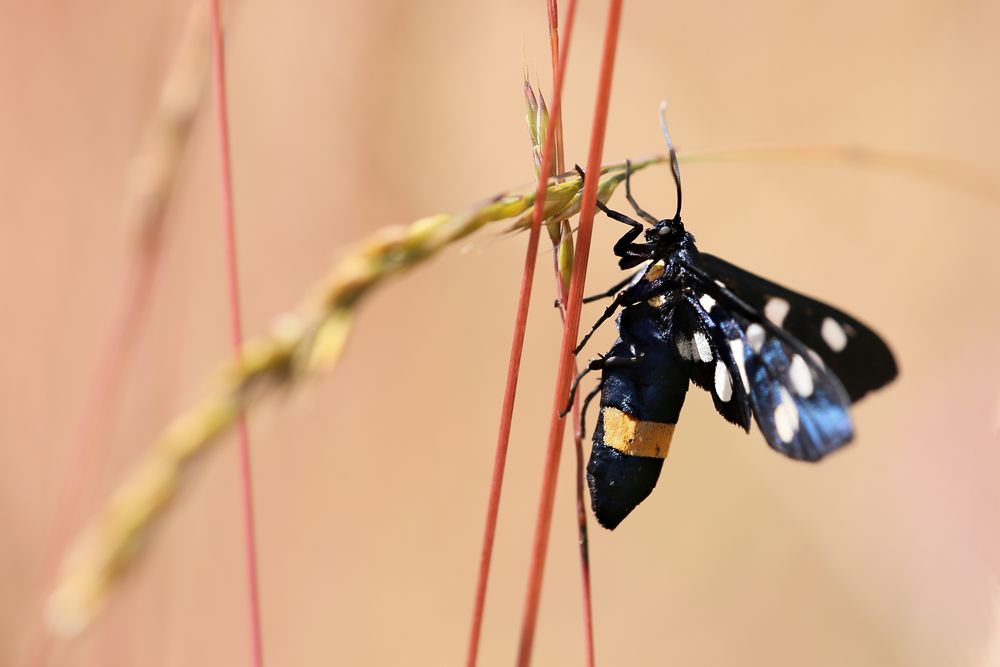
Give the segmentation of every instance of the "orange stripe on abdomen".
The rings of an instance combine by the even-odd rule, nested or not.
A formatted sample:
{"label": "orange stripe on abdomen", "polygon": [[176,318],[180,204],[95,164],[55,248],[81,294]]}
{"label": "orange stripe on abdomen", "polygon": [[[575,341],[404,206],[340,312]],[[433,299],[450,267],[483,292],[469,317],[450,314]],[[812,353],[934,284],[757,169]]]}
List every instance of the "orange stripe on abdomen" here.
{"label": "orange stripe on abdomen", "polygon": [[641,420],[614,407],[607,406],[602,408],[603,428],[604,433],[603,440],[604,444],[628,455],[658,458],[666,458],[673,435],[675,424]]}

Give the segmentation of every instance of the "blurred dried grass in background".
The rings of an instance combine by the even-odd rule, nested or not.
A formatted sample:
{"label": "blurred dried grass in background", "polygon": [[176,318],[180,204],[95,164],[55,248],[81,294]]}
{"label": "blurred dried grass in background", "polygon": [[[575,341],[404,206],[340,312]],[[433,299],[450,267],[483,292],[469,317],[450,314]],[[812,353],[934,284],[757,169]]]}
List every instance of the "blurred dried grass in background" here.
{"label": "blurred dried grass in background", "polygon": [[[836,166],[704,165],[685,169],[686,220],[704,248],[840,304],[877,325],[897,349],[904,376],[857,409],[859,443],[820,468],[794,465],[718,421],[706,400],[691,400],[658,492],[616,533],[591,531],[598,655],[601,664],[987,665],[996,655],[997,490],[1000,355],[997,351],[997,208],[962,192],[879,171]],[[376,296],[361,315],[340,369],[308,391],[250,418],[255,453],[266,652],[274,664],[451,664],[462,655],[522,246],[518,238],[483,235]],[[543,3],[468,3],[347,5],[244,3],[230,24],[229,57],[246,329],[264,332],[357,239],[437,210],[456,210],[533,174],[522,122],[520,51],[547,62]],[[0,517],[8,547],[0,557],[0,664],[16,663],[34,623],[43,550],[74,426],[134,237],[115,223],[133,155],[185,20],[185,6],[141,7],[115,1],[84,9],[42,3],[0,9],[0,87],[12,101],[0,111],[0,300],[7,315],[0,378]],[[942,3],[816,6],[779,2],[725,8],[633,2],[626,7],[605,161],[659,150],[655,105],[668,96],[680,148],[801,143],[849,143],[937,155],[989,167],[998,151],[997,6]],[[223,449],[209,459],[143,563],[91,633],[57,649],[51,664],[230,664],[247,660],[234,452]],[[227,349],[212,126],[200,115],[170,208],[162,274],[88,507],[95,508],[165,423],[204,392],[203,379]],[[558,334],[549,281],[540,280],[532,313],[480,664],[506,664],[513,656]],[[577,664],[582,652],[571,479],[562,476],[535,663]],[[585,151],[603,6],[582,7],[564,106],[568,161]],[[648,210],[672,210],[666,169],[653,169],[637,178],[636,195]],[[618,229],[599,223],[589,285],[604,286],[617,277],[608,250]]]}

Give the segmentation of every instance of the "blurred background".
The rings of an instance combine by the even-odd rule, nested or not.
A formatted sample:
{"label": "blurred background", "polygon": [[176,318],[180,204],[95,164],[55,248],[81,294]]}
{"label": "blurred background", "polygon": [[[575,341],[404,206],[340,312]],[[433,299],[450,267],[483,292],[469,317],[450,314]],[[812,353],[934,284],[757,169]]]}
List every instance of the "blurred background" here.
{"label": "blurred background", "polygon": [[[901,364],[900,380],[856,407],[857,443],[817,467],[789,461],[719,419],[704,391],[690,394],[657,491],[613,534],[590,523],[597,662],[604,665],[1000,665],[1000,499],[999,228],[997,203],[916,175],[853,165],[759,163],[685,165],[685,221],[703,249],[848,309],[888,338]],[[266,661],[272,665],[454,665],[464,659],[492,458],[526,235],[503,236],[489,228],[367,300],[345,356],[333,373],[250,415]],[[237,216],[246,332],[259,333],[300,300],[344,252],[377,229],[470,204],[534,178],[521,89],[523,66],[551,91],[545,2],[247,2],[230,4],[228,58]],[[137,238],[121,213],[135,154],[184,29],[189,3],[4,2],[0,15],[0,303],[4,329],[0,360],[0,664],[28,664],[47,572],[44,564],[88,390]],[[992,170],[1000,149],[1000,4],[974,1],[671,3],[626,2],[605,149],[606,162],[663,151],[655,110],[665,97],[678,150],[798,144],[846,144],[929,155]],[[44,665],[233,665],[249,663],[237,452],[228,439],[195,465],[178,500],[98,622],[78,639],[53,644]],[[74,522],[93,513],[171,418],[203,395],[229,347],[217,143],[209,96],[203,98],[168,207],[160,271],[106,437],[91,465]],[[542,251],[529,326],[481,648],[481,665],[510,665],[515,656],[560,336],[547,251]],[[581,665],[584,652],[570,446],[565,448],[533,664]],[[585,162],[606,4],[583,2],[573,40],[564,101],[567,162]],[[598,217],[588,287],[594,292],[619,278],[610,249],[621,228]],[[650,212],[674,210],[668,169],[656,167],[636,176],[636,196]],[[610,326],[594,340],[591,353],[610,345]]]}

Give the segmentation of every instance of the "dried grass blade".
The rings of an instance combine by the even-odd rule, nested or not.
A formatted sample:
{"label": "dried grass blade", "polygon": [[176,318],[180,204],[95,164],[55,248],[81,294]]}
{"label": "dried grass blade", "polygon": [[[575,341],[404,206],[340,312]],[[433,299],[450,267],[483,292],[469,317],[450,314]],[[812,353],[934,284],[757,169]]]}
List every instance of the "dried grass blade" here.
{"label": "dried grass blade", "polygon": [[[111,589],[139,552],[146,534],[180,488],[183,470],[200,454],[231,430],[237,414],[282,389],[301,385],[306,379],[335,365],[345,347],[357,307],[371,291],[389,279],[410,270],[488,224],[520,216],[534,204],[535,192],[513,192],[492,198],[459,214],[441,214],[424,218],[406,227],[384,229],[345,257],[299,309],[279,319],[268,336],[246,342],[242,348],[242,363],[227,363],[223,368],[214,391],[197,406],[178,417],[153,445],[146,456],[80,536],[64,562],[47,608],[48,625],[60,634],[72,634],[83,629],[104,603]],[[580,184],[550,184],[546,191],[550,197],[554,189],[572,189],[571,198]]]}

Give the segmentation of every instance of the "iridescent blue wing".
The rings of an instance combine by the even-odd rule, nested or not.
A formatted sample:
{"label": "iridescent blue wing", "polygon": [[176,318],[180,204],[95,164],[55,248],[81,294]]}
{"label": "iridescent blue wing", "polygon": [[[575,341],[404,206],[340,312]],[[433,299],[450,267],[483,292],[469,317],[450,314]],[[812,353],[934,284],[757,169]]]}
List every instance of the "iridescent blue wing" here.
{"label": "iridescent blue wing", "polygon": [[849,412],[850,398],[832,370],[823,363],[817,354],[759,313],[744,312],[734,304],[727,304],[719,290],[714,290],[718,298],[701,296],[700,303],[709,303],[706,313],[725,340],[725,346],[731,353],[735,365],[734,382],[745,386],[754,419],[770,446],[790,458],[808,461],[817,461],[853,439],[853,428]]}

